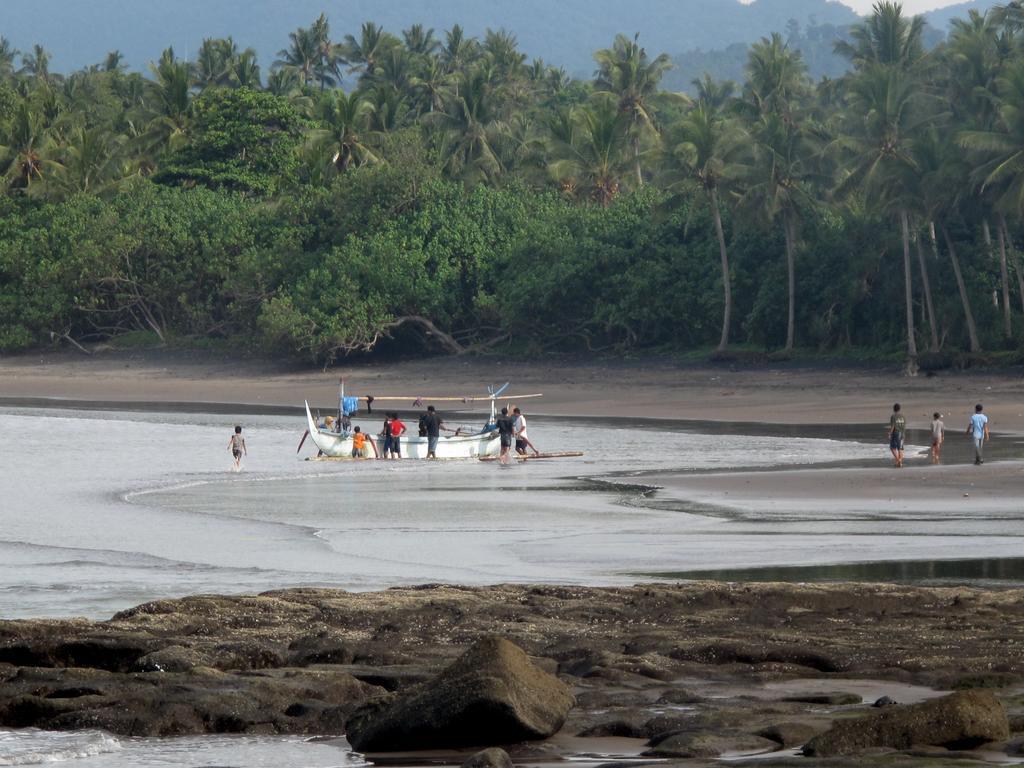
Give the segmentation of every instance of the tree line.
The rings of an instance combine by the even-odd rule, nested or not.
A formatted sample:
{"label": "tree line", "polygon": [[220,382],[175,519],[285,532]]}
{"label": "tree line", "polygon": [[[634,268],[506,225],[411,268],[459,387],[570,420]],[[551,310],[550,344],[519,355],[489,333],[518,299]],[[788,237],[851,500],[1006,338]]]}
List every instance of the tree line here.
{"label": "tree line", "polygon": [[143,331],[165,341],[236,343],[328,362],[340,355],[374,350],[383,342],[457,352],[511,345],[522,351],[757,347],[791,355],[796,348],[904,356],[908,364],[1018,350],[1024,309],[1024,276],[1018,249],[1024,200],[1024,10],[1015,2],[954,21],[946,42],[926,50],[921,17],[907,17],[898,3],[884,1],[834,49],[851,63],[846,75],[812,82],[801,53],[775,33],[750,46],[741,83],[701,78],[690,96],[660,88],[671,61],[622,34],[595,55],[594,79],[583,82],[523,53],[509,32],[490,30],[480,39],[413,25],[396,36],[371,23],[336,41],[325,15],[293,32],[265,78],[255,52],[226,39],[206,39],[191,62],[166,49],[145,74],[127,71],[116,51],[99,64],[65,75],[52,72],[44,48],[19,53],[0,37],[0,351],[26,349],[56,338],[77,344]]}

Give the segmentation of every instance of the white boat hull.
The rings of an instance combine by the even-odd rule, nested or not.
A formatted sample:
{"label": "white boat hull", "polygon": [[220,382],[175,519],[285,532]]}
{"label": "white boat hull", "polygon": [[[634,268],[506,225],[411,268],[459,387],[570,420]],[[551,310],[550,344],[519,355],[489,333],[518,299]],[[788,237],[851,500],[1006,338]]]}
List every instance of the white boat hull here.
{"label": "white boat hull", "polygon": [[[438,459],[475,458],[500,455],[500,439],[496,431],[468,435],[442,436],[438,438],[436,454]],[[317,428],[307,401],[306,406],[307,426],[310,437],[320,452],[330,457],[351,457],[353,445],[351,436],[346,436]],[[429,438],[405,435],[399,438],[402,458],[426,458]],[[383,437],[366,435],[376,444],[378,456],[383,450]],[[364,457],[374,458],[373,448],[367,446],[364,450]]]}

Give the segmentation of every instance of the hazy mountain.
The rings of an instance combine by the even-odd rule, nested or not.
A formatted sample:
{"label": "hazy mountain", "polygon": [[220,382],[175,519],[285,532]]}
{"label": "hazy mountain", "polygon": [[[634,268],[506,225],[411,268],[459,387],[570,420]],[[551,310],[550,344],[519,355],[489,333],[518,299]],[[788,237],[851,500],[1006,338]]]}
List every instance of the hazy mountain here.
{"label": "hazy mountain", "polygon": [[[716,79],[729,79],[741,83],[744,78],[744,69],[748,56],[748,43],[736,43],[723,48],[697,48],[672,55],[674,66],[665,76],[663,84],[666,89],[694,92],[692,80],[701,78],[706,71]],[[823,77],[835,78],[841,76],[849,68],[849,61],[833,52],[836,40],[848,39],[850,23],[802,25],[791,19],[786,25],[775,30],[781,32],[789,45],[801,51],[810,76],[815,82]],[[966,18],[970,10],[985,11],[1003,0],[973,0],[924,14],[927,23],[923,35],[925,45],[930,48],[944,40],[952,18]]]}
{"label": "hazy mountain", "polygon": [[1008,0],[969,0],[971,1],[956,4],[927,13],[925,16],[929,24],[944,33],[948,31],[950,19],[966,17],[971,9],[984,12],[995,5],[1004,3]]}
{"label": "hazy mountain", "polygon": [[130,67],[143,68],[169,45],[180,55],[193,55],[204,37],[233,36],[241,47],[254,46],[266,68],[279,50],[288,44],[288,33],[327,12],[335,39],[357,32],[362,21],[373,20],[396,33],[414,23],[421,22],[440,31],[460,22],[470,34],[480,35],[488,28],[505,28],[515,33],[526,54],[562,66],[572,73],[589,75],[593,69],[592,51],[610,45],[616,33],[639,34],[651,53],[721,48],[758,39],[773,30],[784,30],[790,18],[805,26],[849,24],[858,18],[849,7],[827,0],[756,0],[747,6],[736,0],[634,0],[625,3],[608,0],[386,0],[161,0],[0,0],[0,33],[22,50],[39,42],[53,54],[53,69],[67,71],[98,62],[112,49],[122,50]]}

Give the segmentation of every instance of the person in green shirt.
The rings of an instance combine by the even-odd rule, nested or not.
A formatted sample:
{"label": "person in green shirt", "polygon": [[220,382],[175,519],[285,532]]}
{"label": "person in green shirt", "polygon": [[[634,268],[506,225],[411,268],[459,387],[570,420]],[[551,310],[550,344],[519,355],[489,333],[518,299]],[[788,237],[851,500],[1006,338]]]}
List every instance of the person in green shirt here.
{"label": "person in green shirt", "polygon": [[905,416],[901,412],[901,407],[899,403],[893,405],[893,412],[890,418],[889,432],[890,448],[897,468],[902,468],[904,459],[904,444],[906,424]]}

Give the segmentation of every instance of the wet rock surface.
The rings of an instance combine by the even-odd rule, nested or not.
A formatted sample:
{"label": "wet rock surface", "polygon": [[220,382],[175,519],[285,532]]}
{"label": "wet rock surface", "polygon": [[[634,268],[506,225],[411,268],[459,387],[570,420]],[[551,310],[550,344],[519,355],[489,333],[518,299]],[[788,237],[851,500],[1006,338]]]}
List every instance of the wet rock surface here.
{"label": "wet rock surface", "polygon": [[804,748],[805,755],[826,757],[854,754],[873,748],[908,749],[918,745],[937,746],[953,749],[970,749],[989,742],[1005,741],[1009,736],[1009,725],[1004,707],[992,692],[979,690],[958,692],[945,697],[907,706],[894,705],[861,718],[836,722],[830,730],[810,740]]}
{"label": "wet rock surface", "polygon": [[489,748],[474,754],[462,763],[462,768],[512,768],[513,764],[511,758],[507,752],[500,748]]}
{"label": "wet rock surface", "polygon": [[[1024,592],[867,585],[738,585],[691,583],[606,589],[555,586],[425,587],[356,594],[324,589],[281,590],[257,596],[208,596],[150,602],[100,622],[80,620],[0,621],[0,726],[63,729],[97,727],[127,735],[169,735],[216,732],[337,734],[345,732],[354,712],[372,702],[382,710],[427,685],[483,637],[502,637],[523,650],[531,667],[557,677],[577,699],[558,735],[546,743],[479,745],[506,748],[516,760],[553,758],[580,751],[634,757],[662,745],[680,755],[779,750],[767,763],[813,765],[819,758],[798,758],[784,751],[853,718],[904,712],[921,701],[924,688],[988,686],[1007,714],[1015,746],[1024,731]],[[828,765],[952,765],[962,760],[954,751],[888,745],[885,755],[858,743],[853,756],[828,758]],[[945,744],[960,750],[974,741],[927,737],[915,744]],[[884,695],[901,704],[878,709],[870,704]]]}
{"label": "wet rock surface", "polygon": [[553,735],[562,727],[568,712],[575,702],[568,686],[556,677],[537,667],[517,645],[498,637],[487,637],[478,641],[434,679],[399,694],[380,698],[355,711],[348,721],[348,738],[354,749],[363,752],[404,751],[466,747],[544,739]]}

